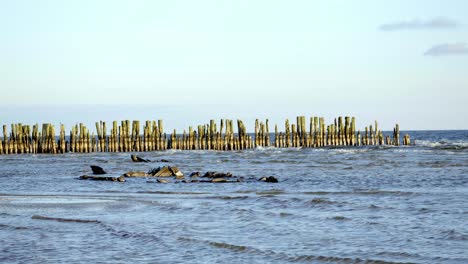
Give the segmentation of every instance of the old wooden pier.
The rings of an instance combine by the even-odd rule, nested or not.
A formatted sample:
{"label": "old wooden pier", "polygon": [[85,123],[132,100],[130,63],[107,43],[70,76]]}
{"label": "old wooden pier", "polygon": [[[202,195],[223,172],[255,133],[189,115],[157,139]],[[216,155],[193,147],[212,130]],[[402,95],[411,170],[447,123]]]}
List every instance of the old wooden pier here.
{"label": "old wooden pier", "polygon": [[77,153],[106,152],[136,152],[157,151],[170,149],[185,150],[217,150],[222,151],[251,149],[258,147],[295,148],[299,147],[316,148],[331,146],[355,146],[382,145],[410,145],[410,136],[405,134],[401,140],[398,123],[395,127],[392,134],[385,136],[379,128],[377,121],[362,130],[356,130],[354,117],[341,117],[335,118],[333,123],[327,125],[323,117],[311,117],[308,125],[306,116],[298,116],[295,124],[290,124],[289,119],[285,120],[285,130],[280,132],[277,125],[274,126],[274,133],[270,133],[268,118],[265,122],[256,119],[254,133],[247,133],[245,125],[241,120],[237,120],[237,131],[235,131],[233,120],[225,119],[220,120],[219,125],[213,119],[207,124],[190,127],[179,135],[175,129],[169,134],[164,133],[163,120],[153,121],[147,121],[141,126],[140,121],[132,121],[126,120],[119,123],[113,120],[109,135],[106,122],[96,122],[96,136],[82,122],[72,127],[70,133],[66,133],[64,125],[60,125],[60,130],[58,136],[54,124],[32,125],[12,124],[10,132],[7,125],[3,125],[3,140],[0,140],[0,154],[45,153],[55,154],[72,152]]}

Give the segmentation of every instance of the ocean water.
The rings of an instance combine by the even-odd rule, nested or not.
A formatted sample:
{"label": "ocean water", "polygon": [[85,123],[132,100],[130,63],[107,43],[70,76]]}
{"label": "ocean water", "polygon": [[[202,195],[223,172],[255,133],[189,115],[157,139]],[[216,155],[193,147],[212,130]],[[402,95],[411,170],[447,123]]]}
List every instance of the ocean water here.
{"label": "ocean water", "polygon": [[[0,263],[262,263],[468,263],[468,131],[409,131],[416,146],[303,149],[285,149],[265,148],[236,152],[198,151],[172,151],[139,153],[140,156],[153,160],[168,159],[170,163],[131,163],[130,153],[67,154],[61,155],[0,155]],[[78,180],[79,176],[91,173],[89,165],[100,165],[112,175],[118,176],[128,171],[143,170],[165,165],[176,165],[187,175],[195,171],[211,171],[230,172],[246,180],[239,183],[177,183],[172,178],[168,184],[155,183],[151,178],[129,178],[125,183]],[[268,183],[256,181],[262,176],[276,176],[280,183]]]}

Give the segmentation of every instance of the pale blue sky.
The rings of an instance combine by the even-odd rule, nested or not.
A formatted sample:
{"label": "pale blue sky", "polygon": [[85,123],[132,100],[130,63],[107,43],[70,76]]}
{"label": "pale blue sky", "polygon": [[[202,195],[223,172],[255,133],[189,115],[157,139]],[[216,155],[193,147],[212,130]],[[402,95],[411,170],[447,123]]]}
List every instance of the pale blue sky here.
{"label": "pale blue sky", "polygon": [[[468,15],[468,1],[459,0],[389,1],[370,0],[364,1],[335,0],[313,1],[99,1],[0,1],[0,88],[1,94],[0,123],[21,122],[65,122],[121,119],[169,119],[169,127],[180,128],[213,118],[241,118],[246,120],[269,117],[273,123],[280,123],[287,117],[319,115],[328,118],[340,115],[355,115],[365,125],[376,119],[388,130],[398,121],[404,129],[468,129]],[[84,105],[90,109],[82,113],[79,106],[65,107],[71,104]],[[33,111],[27,105],[42,105]],[[121,104],[134,105],[123,107],[109,107]]]}

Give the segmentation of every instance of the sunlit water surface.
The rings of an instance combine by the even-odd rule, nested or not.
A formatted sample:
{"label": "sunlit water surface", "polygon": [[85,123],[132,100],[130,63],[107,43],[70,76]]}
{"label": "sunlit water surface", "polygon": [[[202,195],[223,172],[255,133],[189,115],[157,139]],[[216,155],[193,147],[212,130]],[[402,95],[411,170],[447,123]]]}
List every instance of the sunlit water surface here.
{"label": "sunlit water surface", "polygon": [[[409,147],[378,147],[303,149],[286,149],[264,148],[239,152],[193,151],[172,151],[139,153],[143,157],[153,160],[168,159],[170,163],[132,163],[128,153],[115,153],[48,155],[0,155],[0,263],[39,263],[50,262],[77,263],[285,263],[468,263],[468,131],[428,131],[410,133],[417,145]],[[176,183],[173,179],[169,184],[148,183],[149,178],[129,178],[125,183],[76,180],[81,175],[90,173],[89,165],[98,165],[116,176],[135,170],[147,171],[151,168],[166,165],[176,165],[187,175],[194,171],[221,171],[244,177],[247,181],[240,183]],[[258,177],[272,175],[279,179],[279,183],[257,182]],[[80,220],[88,221],[58,221],[58,218]]]}

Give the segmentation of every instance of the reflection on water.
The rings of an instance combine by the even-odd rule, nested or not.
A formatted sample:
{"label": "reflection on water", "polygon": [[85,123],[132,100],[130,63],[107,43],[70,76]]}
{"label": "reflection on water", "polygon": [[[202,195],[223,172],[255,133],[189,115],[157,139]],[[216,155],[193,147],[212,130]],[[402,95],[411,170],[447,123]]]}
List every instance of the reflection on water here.
{"label": "reflection on water", "polygon": [[[76,180],[78,176],[90,173],[89,164],[102,166],[114,176],[118,176],[128,171],[144,171],[167,164],[151,163],[132,163],[128,154],[112,153],[49,155],[20,155],[0,156],[0,263],[77,262],[130,262],[211,263],[215,262],[248,263],[363,263],[466,263],[468,259],[468,211],[465,206],[468,199],[468,166],[467,131],[441,132],[411,132],[418,145],[414,147],[382,147],[307,149],[280,149],[268,148],[239,152],[193,151],[173,151],[146,153],[140,155],[153,160],[168,159],[187,175],[194,171],[222,171],[245,177],[246,182],[229,184],[195,183],[172,183],[167,184],[147,183],[148,178],[129,178],[126,183]],[[280,183],[257,182],[256,178],[274,175]]]}

